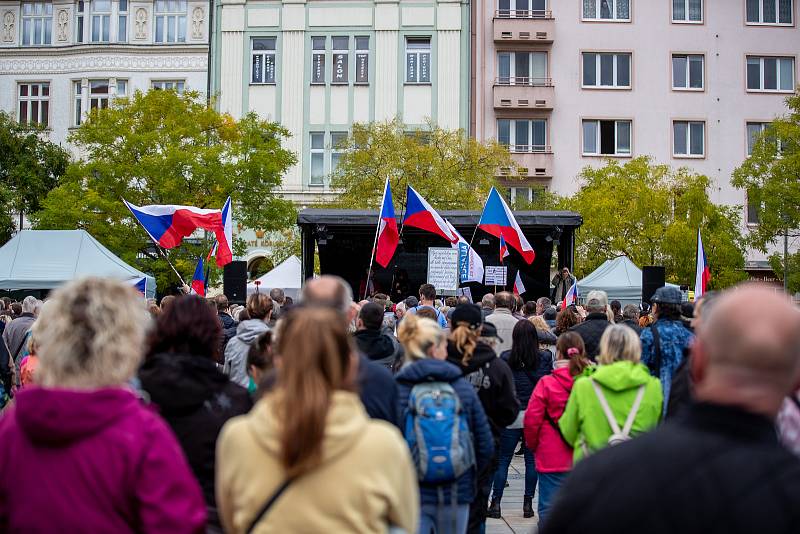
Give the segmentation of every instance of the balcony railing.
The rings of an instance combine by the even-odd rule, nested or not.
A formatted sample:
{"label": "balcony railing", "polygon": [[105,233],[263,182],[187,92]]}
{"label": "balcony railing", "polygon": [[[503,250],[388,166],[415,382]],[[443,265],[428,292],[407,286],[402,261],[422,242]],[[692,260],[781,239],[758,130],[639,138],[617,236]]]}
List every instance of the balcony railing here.
{"label": "balcony railing", "polygon": [[495,85],[519,86],[542,87],[548,87],[552,86],[552,79],[548,77],[497,77],[495,80]]}
{"label": "balcony railing", "polygon": [[506,145],[508,148],[510,153],[543,153],[547,154],[552,152],[550,145],[518,145]]}
{"label": "balcony railing", "polygon": [[551,10],[520,10],[504,9],[504,10],[495,10],[495,18],[506,18],[529,19],[553,19],[552,12]]}

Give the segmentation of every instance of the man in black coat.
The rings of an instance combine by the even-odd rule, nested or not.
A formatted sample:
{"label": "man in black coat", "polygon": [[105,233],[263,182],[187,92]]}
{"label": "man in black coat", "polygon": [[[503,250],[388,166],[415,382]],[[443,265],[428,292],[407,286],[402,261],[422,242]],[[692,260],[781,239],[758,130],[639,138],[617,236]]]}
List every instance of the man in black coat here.
{"label": "man in black coat", "polygon": [[783,296],[762,286],[746,286],[723,295],[709,317],[699,326],[691,361],[695,402],[688,407],[685,414],[630,442],[608,448],[578,463],[559,491],[554,507],[542,526],[541,534],[600,533],[645,533],[720,534],[764,532],[774,534],[797,533],[800,525],[800,462],[778,442],[773,423],[785,396],[800,384],[800,312]]}
{"label": "man in black coat", "polygon": [[214,299],[217,309],[218,318],[222,327],[222,331],[221,350],[220,354],[224,354],[225,348],[229,340],[233,338],[236,335],[237,325],[236,321],[230,316],[229,311],[230,305],[227,297],[223,294],[214,297]]}
{"label": "man in black coat", "polygon": [[627,304],[623,309],[622,313],[623,321],[619,324],[623,324],[632,328],[637,334],[640,334],[642,329],[638,322],[640,314],[639,309],[636,305],[632,304]]}
{"label": "man in black coat", "polygon": [[572,327],[570,330],[579,334],[583,340],[587,354],[592,361],[595,361],[599,352],[599,343],[602,336],[605,331],[611,324],[608,320],[606,309],[607,310],[608,301],[607,294],[603,291],[596,290],[588,293],[587,298],[587,303],[585,307],[588,314],[584,321]]}
{"label": "man in black coat", "polygon": [[354,335],[355,342],[361,352],[370,360],[385,367],[391,371],[395,370],[401,362],[404,350],[401,345],[393,335],[382,331],[384,316],[384,307],[374,303],[367,303],[360,310],[357,322],[357,330]]}

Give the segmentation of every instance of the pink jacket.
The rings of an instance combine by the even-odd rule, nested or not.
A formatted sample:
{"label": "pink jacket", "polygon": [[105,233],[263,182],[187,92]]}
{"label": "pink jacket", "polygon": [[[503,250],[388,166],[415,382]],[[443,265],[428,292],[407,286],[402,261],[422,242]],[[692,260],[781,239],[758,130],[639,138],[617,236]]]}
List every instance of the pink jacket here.
{"label": "pink jacket", "polygon": [[[534,452],[536,471],[545,473],[570,471],[572,467],[573,450],[564,441],[552,422],[557,423],[565,409],[574,381],[567,367],[555,369],[552,374],[541,378],[537,384],[531,396],[524,417],[524,433],[527,446]],[[545,411],[550,417],[551,423],[545,416]]]}

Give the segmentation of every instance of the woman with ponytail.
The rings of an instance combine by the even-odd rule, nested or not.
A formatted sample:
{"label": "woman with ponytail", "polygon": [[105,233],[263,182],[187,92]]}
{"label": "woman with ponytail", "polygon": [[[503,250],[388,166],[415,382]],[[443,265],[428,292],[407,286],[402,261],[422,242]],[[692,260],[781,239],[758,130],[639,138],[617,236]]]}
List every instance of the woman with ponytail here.
{"label": "woman with ponytail", "polygon": [[357,372],[358,358],[346,330],[346,320],[341,313],[330,309],[295,308],[282,317],[275,353],[277,372],[276,386],[259,400],[248,415],[233,419],[222,429],[217,448],[217,496],[220,515],[225,532],[344,532],[361,533],[384,532],[392,525],[411,533],[417,528],[419,502],[415,474],[407,445],[395,427],[382,421],[370,419],[353,388]]}
{"label": "woman with ponytail", "polygon": [[533,451],[538,475],[539,495],[538,510],[540,523],[544,521],[546,513],[559,486],[572,467],[573,450],[563,438],[558,427],[558,421],[564,411],[576,378],[590,365],[581,336],[574,332],[565,332],[559,336],[556,345],[557,356],[552,374],[542,377],[538,382],[530,398],[524,418],[524,435],[528,448]]}

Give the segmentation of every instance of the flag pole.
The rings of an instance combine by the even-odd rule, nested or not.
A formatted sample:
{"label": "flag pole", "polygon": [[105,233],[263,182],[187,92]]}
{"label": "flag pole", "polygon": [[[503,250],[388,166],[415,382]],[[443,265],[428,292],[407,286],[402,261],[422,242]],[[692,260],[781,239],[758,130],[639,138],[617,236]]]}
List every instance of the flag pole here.
{"label": "flag pole", "polygon": [[365,300],[369,289],[369,285],[372,271],[372,267],[375,254],[380,227],[382,210],[383,204],[385,200],[388,181],[389,183],[389,178],[387,177],[384,187],[384,190],[379,208],[379,218],[378,223],[376,227],[372,251],[371,253],[365,288],[363,300],[364,298]]}
{"label": "flag pole", "polygon": [[157,250],[165,260],[171,268],[183,286],[187,285],[182,277],[167,256],[163,249],[142,224],[133,212],[127,202],[123,197],[122,199],[123,203],[126,205],[133,216],[134,220],[145,230],[145,232],[154,244]]}
{"label": "flag pole", "polygon": [[[408,179],[406,179],[406,193],[403,205],[401,217],[401,224],[398,236],[398,240],[401,244],[402,240],[402,235],[404,227],[405,212],[407,208],[408,192]],[[388,294],[390,299],[394,287],[394,283],[397,272],[396,267],[392,271],[392,277],[390,287]]]}

